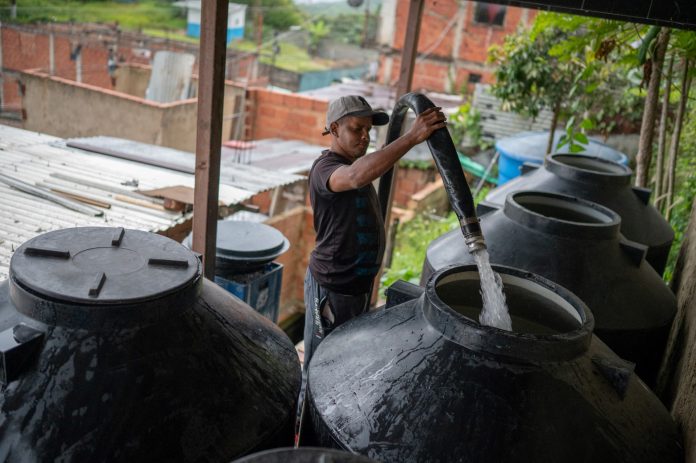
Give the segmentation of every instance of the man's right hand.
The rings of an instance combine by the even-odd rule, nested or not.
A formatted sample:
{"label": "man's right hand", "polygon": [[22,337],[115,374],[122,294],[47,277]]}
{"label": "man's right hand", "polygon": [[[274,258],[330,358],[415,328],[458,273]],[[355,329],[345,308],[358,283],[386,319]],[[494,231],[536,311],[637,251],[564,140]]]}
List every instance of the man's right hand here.
{"label": "man's right hand", "polygon": [[418,144],[428,139],[435,130],[446,127],[446,117],[441,111],[441,107],[433,107],[427,109],[418,115],[413,125],[407,133],[413,144]]}

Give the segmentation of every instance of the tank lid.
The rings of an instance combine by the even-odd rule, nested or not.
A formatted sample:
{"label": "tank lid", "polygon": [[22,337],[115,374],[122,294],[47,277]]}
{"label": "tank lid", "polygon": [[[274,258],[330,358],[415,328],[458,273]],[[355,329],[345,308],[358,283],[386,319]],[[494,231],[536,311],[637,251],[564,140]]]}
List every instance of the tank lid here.
{"label": "tank lid", "polygon": [[594,156],[579,154],[552,154],[545,159],[545,166],[547,170],[563,178],[573,181],[597,184],[609,186],[609,185],[622,186],[630,184],[631,169],[624,165]]}
{"label": "tank lid", "polygon": [[218,221],[218,227],[216,245],[217,257],[221,259],[253,261],[266,259],[271,260],[286,251],[289,246],[289,242],[281,232],[270,226],[261,223],[237,221]]}
{"label": "tank lid", "polygon": [[102,227],[82,227],[52,231],[28,240],[15,251],[10,264],[10,277],[13,282],[38,296],[60,302],[95,305],[132,304],[159,298],[189,285],[201,275],[200,263],[196,255],[177,242],[163,236],[142,231]]}

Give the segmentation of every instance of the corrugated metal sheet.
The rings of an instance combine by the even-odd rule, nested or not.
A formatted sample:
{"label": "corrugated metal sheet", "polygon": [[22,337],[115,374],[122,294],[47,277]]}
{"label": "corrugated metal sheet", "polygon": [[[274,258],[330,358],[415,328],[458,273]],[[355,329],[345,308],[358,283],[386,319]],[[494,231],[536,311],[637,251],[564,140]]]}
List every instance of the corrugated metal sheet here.
{"label": "corrugated metal sheet", "polygon": [[552,117],[551,111],[543,110],[536,119],[527,118],[514,113],[501,110],[501,101],[489,93],[490,86],[485,84],[476,84],[472,106],[480,112],[481,116],[481,124],[484,137],[488,139],[492,139],[496,140],[514,135],[520,132],[529,131],[539,131],[548,130]]}
{"label": "corrugated metal sheet", "polygon": [[[336,83],[329,86],[313,90],[302,92],[301,94],[307,96],[328,101],[347,95],[361,95],[368,101],[373,108],[381,108],[390,112],[396,103],[396,91],[395,87],[359,80],[344,79],[341,83]],[[433,92],[425,92],[425,94],[435,105],[443,108],[446,112],[461,105],[464,101],[462,95],[452,95]]]}
{"label": "corrugated metal sheet", "polygon": [[236,171],[241,163],[248,163],[248,166],[278,173],[282,173],[289,178],[304,178],[293,175],[308,172],[313,162],[327,146],[322,146],[294,140],[270,139],[264,139],[255,141],[239,143],[234,141],[223,144],[221,166],[223,174],[229,171]]}
{"label": "corrugated metal sheet", "polygon": [[[191,214],[158,209],[151,198],[144,198],[136,192],[140,189],[147,190],[180,185],[194,188],[194,175],[68,147],[62,139],[0,125],[0,174],[48,191],[68,191],[110,206],[100,217],[77,212],[45,199],[15,189],[0,181],[0,281],[7,278],[11,255],[20,244],[36,235],[52,230],[80,226],[113,226],[157,232],[167,230],[191,218]],[[220,184],[219,199],[227,205],[234,205],[251,198],[256,192],[225,184]],[[278,174],[285,184],[303,177]],[[248,172],[247,166],[237,166],[236,170]]]}
{"label": "corrugated metal sheet", "polygon": [[[189,152],[112,137],[99,136],[93,137],[69,139],[67,145],[124,159],[134,160],[146,164],[163,167],[179,172],[193,174],[195,167],[195,155]],[[221,167],[220,184],[249,192],[258,193],[303,180],[305,176],[295,175],[287,169],[278,169],[272,165],[257,165],[240,163],[238,157],[227,150],[223,149],[221,157]],[[285,157],[287,162],[292,163],[295,159]],[[285,156],[291,155],[291,151],[285,150]],[[314,157],[318,156],[318,152],[314,152]],[[286,145],[279,148],[287,149]]]}

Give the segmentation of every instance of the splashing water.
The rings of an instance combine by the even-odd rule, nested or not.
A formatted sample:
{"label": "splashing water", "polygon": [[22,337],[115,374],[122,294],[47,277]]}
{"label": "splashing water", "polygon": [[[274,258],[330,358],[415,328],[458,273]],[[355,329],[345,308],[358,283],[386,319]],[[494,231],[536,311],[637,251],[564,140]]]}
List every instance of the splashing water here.
{"label": "splashing water", "polygon": [[509,331],[512,331],[512,324],[505,298],[503,291],[502,281],[500,277],[491,267],[488,253],[486,249],[481,249],[473,252],[480,276],[481,292],[483,303],[483,308],[479,317],[479,322],[483,325],[490,326]]}

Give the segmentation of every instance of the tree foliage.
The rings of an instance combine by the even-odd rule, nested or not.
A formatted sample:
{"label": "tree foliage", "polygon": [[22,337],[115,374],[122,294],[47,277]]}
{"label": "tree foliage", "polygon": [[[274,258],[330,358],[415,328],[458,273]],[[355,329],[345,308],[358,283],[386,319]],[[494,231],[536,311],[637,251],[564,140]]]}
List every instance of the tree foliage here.
{"label": "tree foliage", "polygon": [[262,13],[263,17],[264,36],[270,37],[271,31],[283,31],[287,30],[292,26],[301,24],[302,20],[302,14],[292,0],[235,0],[235,3],[248,5],[247,12],[245,29],[248,37],[252,38],[256,35],[257,19],[257,15]]}

